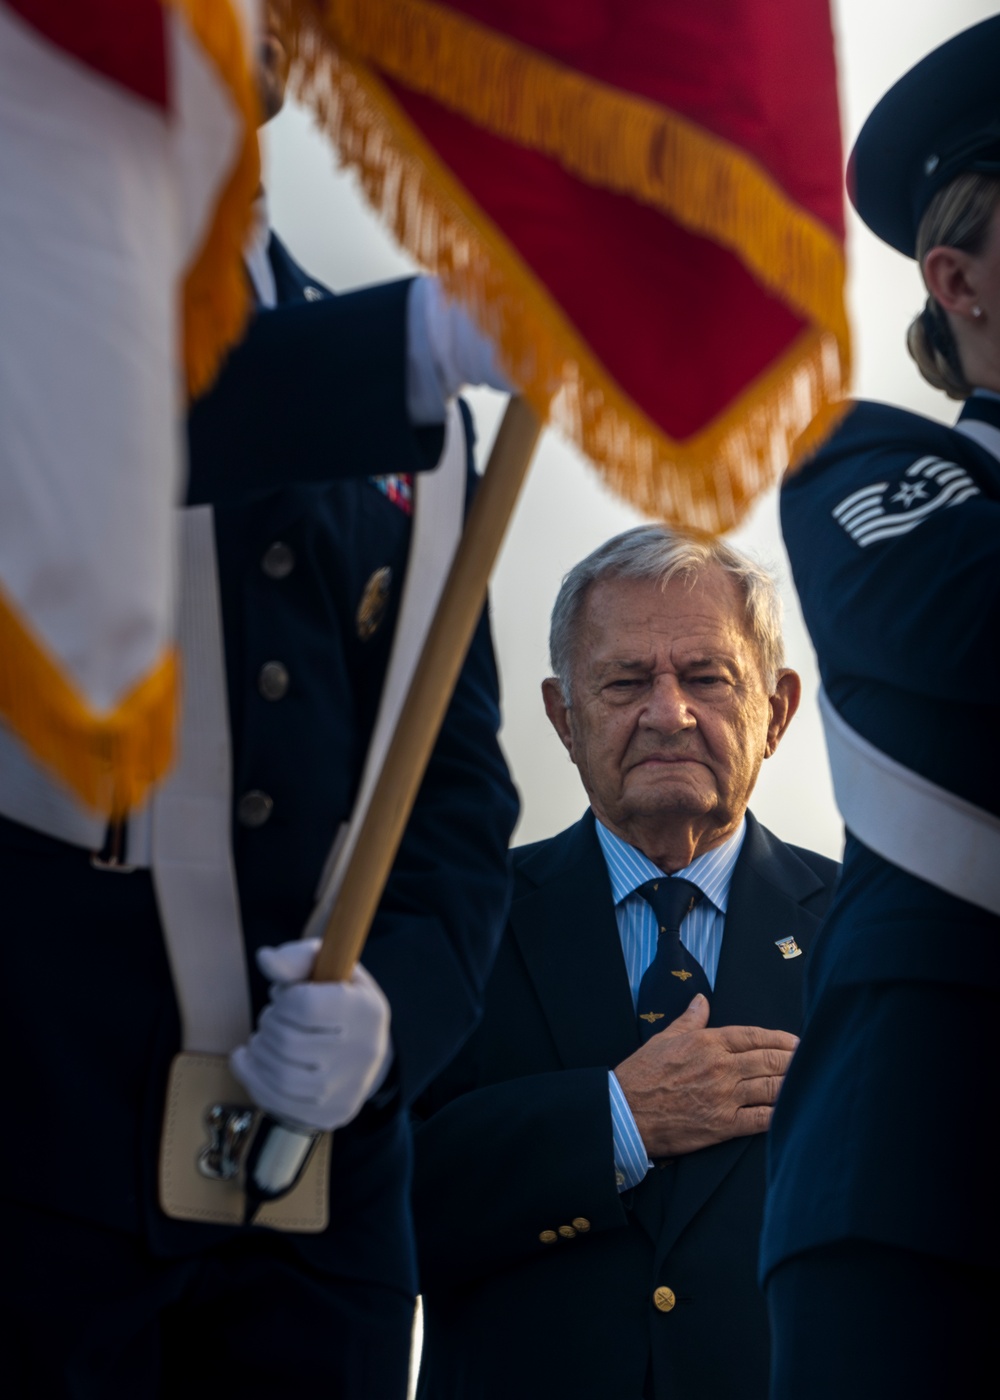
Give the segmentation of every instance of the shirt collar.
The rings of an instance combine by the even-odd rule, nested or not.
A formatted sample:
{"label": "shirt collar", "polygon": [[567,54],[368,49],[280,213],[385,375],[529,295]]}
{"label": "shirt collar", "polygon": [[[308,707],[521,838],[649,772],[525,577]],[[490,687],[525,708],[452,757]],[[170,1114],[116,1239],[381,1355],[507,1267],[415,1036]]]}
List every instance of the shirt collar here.
{"label": "shirt collar", "polygon": [[[719,846],[697,857],[687,867],[672,874],[693,882],[720,913],[726,913],[732,877],[746,833],[745,816],[736,831]],[[615,906],[619,905],[648,880],[666,875],[639,850],[613,833],[599,820],[595,818],[597,835],[608,869]]]}

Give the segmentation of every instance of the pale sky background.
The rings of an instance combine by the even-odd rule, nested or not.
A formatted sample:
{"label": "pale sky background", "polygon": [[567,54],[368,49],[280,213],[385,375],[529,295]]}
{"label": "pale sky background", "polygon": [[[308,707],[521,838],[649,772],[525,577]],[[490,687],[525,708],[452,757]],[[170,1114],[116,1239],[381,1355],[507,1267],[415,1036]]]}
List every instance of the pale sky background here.
{"label": "pale sky background", "polygon": [[[543,713],[538,684],[548,672],[547,633],[549,612],[563,574],[607,537],[640,521],[639,514],[610,494],[581,455],[551,432],[546,432],[509,530],[492,582],[493,619],[503,692],[505,749],[524,804],[516,842],[552,835],[579,817],[587,802],[577,776]],[[331,150],[303,111],[290,106],[268,127],[267,178],[274,224],[299,262],[336,291],[404,275],[415,268],[363,204],[352,176],[335,171]],[[748,523],[729,536],[734,544],[777,568],[782,579],[789,660],[806,682],[803,704],[777,755],[764,765],[752,805],[758,817],[784,839],[839,857],[842,829],[833,803],[815,700],[815,669],[811,646],[803,628],[778,527],[776,495],[762,498]],[[916,266],[876,240],[850,212],[849,221],[850,312],[855,340],[855,394],[886,400],[941,419],[953,420],[956,406],[923,383],[903,348],[904,329],[923,302]],[[845,155],[870,108],[898,76],[944,39],[995,12],[995,5],[979,0],[834,0]],[[480,390],[468,396],[478,421],[480,462],[485,461],[504,399]]]}

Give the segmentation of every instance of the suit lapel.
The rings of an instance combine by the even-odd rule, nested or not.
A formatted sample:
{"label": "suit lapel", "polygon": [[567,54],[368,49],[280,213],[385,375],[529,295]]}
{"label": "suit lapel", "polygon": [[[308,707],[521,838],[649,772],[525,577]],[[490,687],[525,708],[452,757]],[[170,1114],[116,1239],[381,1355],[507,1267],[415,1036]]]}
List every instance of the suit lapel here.
{"label": "suit lapel", "polygon": [[[747,834],[733,876],[710,1017],[711,1026],[754,1025],[797,1032],[801,1023],[805,957],[784,958],[775,941],[791,937],[804,953],[819,922],[815,915],[802,908],[801,902],[822,888],[822,881],[788,848],[771,836],[747,813]],[[660,1245],[663,1254],[670,1249],[676,1238],[748,1148],[751,1139],[742,1136],[682,1158],[675,1165]]]}
{"label": "suit lapel", "polygon": [[512,930],[543,1009],[564,1068],[614,1066],[638,1048],[638,1034],[605,861],[596,836],[593,815],[588,813],[579,823],[528,856],[519,866],[520,881],[528,888],[514,899],[510,919]]}

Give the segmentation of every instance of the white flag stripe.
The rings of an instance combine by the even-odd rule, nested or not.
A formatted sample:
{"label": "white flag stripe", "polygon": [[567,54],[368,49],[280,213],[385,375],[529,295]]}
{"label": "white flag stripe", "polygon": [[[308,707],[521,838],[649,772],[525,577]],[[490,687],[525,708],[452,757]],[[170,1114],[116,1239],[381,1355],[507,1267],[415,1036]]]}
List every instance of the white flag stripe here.
{"label": "white flag stripe", "polygon": [[[177,705],[174,681],[175,527],[184,473],[184,370],[203,384],[241,319],[241,208],[248,208],[257,176],[252,130],[247,15],[255,0],[216,0],[213,24],[187,23],[185,7],[162,1],[168,93],[165,107],[140,97],[128,85],[93,70],[0,3],[0,304],[4,308],[0,353],[0,632],[11,652],[0,672],[0,724],[91,812],[119,813],[138,804],[169,764]],[[0,763],[0,797],[10,791],[9,775]],[[143,60],[137,54],[132,77],[142,78]]]}
{"label": "white flag stripe", "polygon": [[4,311],[0,356],[0,564],[5,597],[96,710],[110,709],[150,670],[172,636],[172,512],[181,470],[177,417],[176,279],[181,267],[176,250],[177,204],[164,114],[59,51],[0,8],[0,296]]}

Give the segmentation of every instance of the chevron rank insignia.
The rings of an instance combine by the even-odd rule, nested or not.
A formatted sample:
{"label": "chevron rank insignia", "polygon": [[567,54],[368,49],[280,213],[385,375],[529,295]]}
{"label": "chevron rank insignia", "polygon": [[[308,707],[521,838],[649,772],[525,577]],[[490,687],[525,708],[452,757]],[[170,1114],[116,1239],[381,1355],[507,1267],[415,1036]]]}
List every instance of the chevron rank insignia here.
{"label": "chevron rank insignia", "polygon": [[651,1024],[655,1023],[658,1019],[664,1019],[665,1013],[648,1012],[646,1013],[640,1013],[638,1018]]}
{"label": "chevron rank insignia", "polygon": [[803,950],[798,946],[794,937],[787,937],[775,941],[775,945],[781,953],[783,958],[787,960],[801,956]]}
{"label": "chevron rank insignia", "polygon": [[909,533],[939,509],[958,505],[981,492],[970,477],[959,465],[931,456],[925,456],[912,463],[898,481],[874,483],[850,494],[833,509],[833,517],[858,545],[862,548]]}

